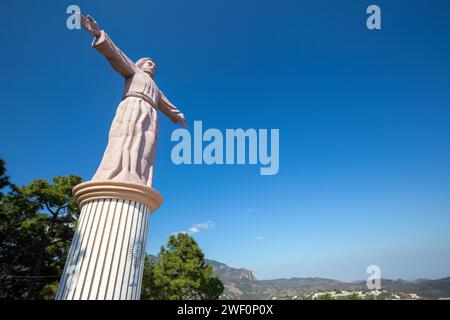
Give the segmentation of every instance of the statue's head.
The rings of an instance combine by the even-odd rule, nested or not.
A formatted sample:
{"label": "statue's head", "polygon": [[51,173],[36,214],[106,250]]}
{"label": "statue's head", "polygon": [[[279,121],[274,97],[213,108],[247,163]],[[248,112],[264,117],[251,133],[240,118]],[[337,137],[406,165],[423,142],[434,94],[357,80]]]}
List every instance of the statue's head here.
{"label": "statue's head", "polygon": [[135,64],[136,66],[146,73],[153,77],[156,73],[157,68],[156,63],[153,59],[146,57],[139,59]]}

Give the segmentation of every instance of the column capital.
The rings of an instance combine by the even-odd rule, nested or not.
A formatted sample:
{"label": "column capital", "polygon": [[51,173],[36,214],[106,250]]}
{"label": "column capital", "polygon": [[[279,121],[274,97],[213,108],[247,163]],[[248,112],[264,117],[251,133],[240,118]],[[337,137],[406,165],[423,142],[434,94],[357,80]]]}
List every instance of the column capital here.
{"label": "column capital", "polygon": [[136,201],[144,205],[152,212],[158,209],[163,200],[161,194],[156,190],[148,186],[130,183],[107,180],[98,180],[93,181],[89,181],[79,184],[73,188],[74,198],[81,208],[88,201],[99,199],[121,199],[125,200]]}

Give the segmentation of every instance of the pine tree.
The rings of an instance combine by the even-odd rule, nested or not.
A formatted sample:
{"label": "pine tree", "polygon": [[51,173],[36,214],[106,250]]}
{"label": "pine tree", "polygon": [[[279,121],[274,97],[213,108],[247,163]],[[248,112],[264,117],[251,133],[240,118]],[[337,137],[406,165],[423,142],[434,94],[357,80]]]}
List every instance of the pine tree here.
{"label": "pine tree", "polygon": [[33,299],[52,298],[52,292],[56,287],[65,262],[79,214],[79,209],[72,196],[72,188],[81,182],[81,178],[77,176],[55,177],[52,184],[42,179],[33,181],[28,185],[20,187],[10,184],[5,175],[3,160],[0,164],[0,181],[8,181],[4,186],[8,185],[9,191],[0,198],[0,298],[19,299]]}
{"label": "pine tree", "polygon": [[217,275],[212,275],[212,267],[205,262],[203,253],[194,239],[186,233],[178,233],[180,234],[170,236],[167,246],[161,248],[158,258],[154,261],[148,256],[145,262],[142,290],[142,299],[171,300],[190,299],[194,300],[213,299],[218,299],[223,292],[224,286],[222,282]]}

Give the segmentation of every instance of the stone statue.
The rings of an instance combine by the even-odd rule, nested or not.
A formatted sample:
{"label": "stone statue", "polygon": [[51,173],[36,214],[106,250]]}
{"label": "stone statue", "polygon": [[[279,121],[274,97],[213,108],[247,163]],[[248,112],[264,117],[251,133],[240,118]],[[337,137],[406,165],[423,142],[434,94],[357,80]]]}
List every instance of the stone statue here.
{"label": "stone statue", "polygon": [[179,123],[186,128],[186,121],[183,114],[168,100],[156,85],[153,79],[156,72],[156,62],[150,58],[141,58],[135,64],[117,47],[91,16],[86,17],[79,15],[80,21],[82,26],[95,37],[92,46],[106,58],[111,65],[125,80],[125,87],[122,100],[119,105],[109,133],[109,141],[101,163],[92,180],[109,180],[139,184],[151,187],[153,174],[158,129],[157,108],[175,123]]}

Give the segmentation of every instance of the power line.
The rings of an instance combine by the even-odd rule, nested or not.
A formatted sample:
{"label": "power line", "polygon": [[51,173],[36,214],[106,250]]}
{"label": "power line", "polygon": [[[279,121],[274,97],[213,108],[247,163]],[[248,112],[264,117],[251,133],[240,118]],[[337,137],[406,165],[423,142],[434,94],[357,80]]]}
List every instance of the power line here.
{"label": "power line", "polygon": [[9,278],[7,277],[14,278],[54,278],[61,277],[61,275],[45,276],[27,276],[11,275],[0,275],[0,278],[4,277]]}

